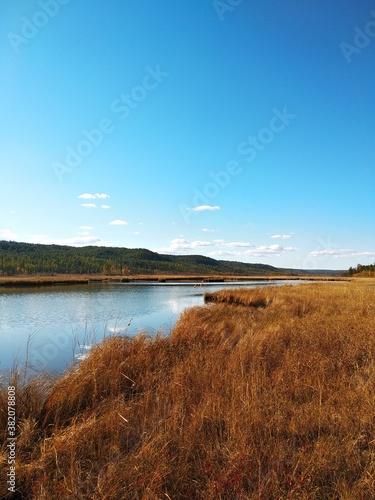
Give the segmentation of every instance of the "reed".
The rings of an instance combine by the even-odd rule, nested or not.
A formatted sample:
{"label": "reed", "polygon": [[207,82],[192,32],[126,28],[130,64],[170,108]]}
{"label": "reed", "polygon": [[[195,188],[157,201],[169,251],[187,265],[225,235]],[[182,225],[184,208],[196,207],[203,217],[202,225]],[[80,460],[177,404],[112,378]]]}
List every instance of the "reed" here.
{"label": "reed", "polygon": [[[114,336],[98,344],[81,363],[73,367],[57,380],[42,374],[31,380],[13,379],[17,389],[17,498],[36,499],[72,498],[83,499],[272,499],[373,498],[375,490],[375,383],[375,287],[373,281],[360,280],[352,283],[330,283],[220,291],[207,297],[212,304],[187,310],[169,336]],[[0,390],[1,475],[0,498],[8,498],[6,484],[6,384],[4,380]]]}

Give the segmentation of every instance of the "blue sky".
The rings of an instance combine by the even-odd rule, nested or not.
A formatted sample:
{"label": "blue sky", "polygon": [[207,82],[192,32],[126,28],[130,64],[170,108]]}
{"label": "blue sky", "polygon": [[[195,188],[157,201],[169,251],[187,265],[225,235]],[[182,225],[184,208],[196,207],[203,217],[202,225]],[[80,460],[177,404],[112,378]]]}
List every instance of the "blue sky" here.
{"label": "blue sky", "polygon": [[139,0],[95,2],[87,0],[2,0],[0,7],[0,82],[1,88],[0,157],[0,239],[79,245],[108,245],[150,249],[165,253],[209,255],[213,258],[265,263],[281,267],[342,269],[375,261],[375,175],[374,170],[375,94],[373,90],[375,71],[375,1],[272,0],[217,0],[161,1]]}

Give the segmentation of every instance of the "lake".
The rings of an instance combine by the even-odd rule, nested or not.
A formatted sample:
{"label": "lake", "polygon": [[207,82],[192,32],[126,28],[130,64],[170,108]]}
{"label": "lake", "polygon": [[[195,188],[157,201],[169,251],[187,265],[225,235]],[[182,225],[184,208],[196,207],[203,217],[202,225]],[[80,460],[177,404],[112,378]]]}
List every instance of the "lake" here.
{"label": "lake", "polygon": [[144,329],[154,336],[158,331],[168,334],[184,309],[204,303],[203,293],[225,288],[293,284],[297,281],[256,282],[208,284],[180,283],[146,284],[122,283],[56,286],[28,288],[0,288],[0,371],[8,370],[17,362],[20,367],[28,355],[28,367],[35,372],[46,370],[61,371],[74,360],[84,359],[94,343],[107,336],[115,334],[135,335]]}

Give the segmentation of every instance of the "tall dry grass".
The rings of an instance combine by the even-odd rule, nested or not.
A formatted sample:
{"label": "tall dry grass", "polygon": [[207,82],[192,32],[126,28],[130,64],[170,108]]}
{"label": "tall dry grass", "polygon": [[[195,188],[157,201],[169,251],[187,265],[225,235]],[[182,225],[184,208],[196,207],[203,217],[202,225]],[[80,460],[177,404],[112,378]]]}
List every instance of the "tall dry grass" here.
{"label": "tall dry grass", "polygon": [[[324,499],[372,499],[375,495],[375,287],[364,281],[360,283],[319,284],[223,291],[207,298],[216,304],[185,311],[170,337],[113,337],[99,344],[84,361],[56,381],[40,376],[27,383],[16,379],[18,435],[17,454],[17,498],[34,499]],[[6,448],[3,444],[1,459],[1,498],[6,498]],[[1,440],[5,440],[5,384],[0,391]]]}

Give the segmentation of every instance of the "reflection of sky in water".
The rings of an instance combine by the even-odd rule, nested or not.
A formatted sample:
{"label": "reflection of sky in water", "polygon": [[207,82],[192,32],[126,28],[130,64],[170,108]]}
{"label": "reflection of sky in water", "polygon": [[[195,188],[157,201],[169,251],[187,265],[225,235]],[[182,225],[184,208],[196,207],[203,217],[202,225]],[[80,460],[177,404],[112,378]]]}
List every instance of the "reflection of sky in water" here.
{"label": "reflection of sky in water", "polygon": [[198,305],[202,305],[204,292],[240,286],[232,283],[219,285],[169,284],[158,285],[136,284],[100,284],[24,289],[0,289],[0,370],[9,368],[17,355],[21,364],[24,359],[28,337],[29,339],[29,359],[40,369],[62,369],[74,359],[82,359],[88,352],[91,345],[105,336],[116,334],[134,335],[141,330],[146,330],[152,335],[158,331],[169,332],[184,309]]}

